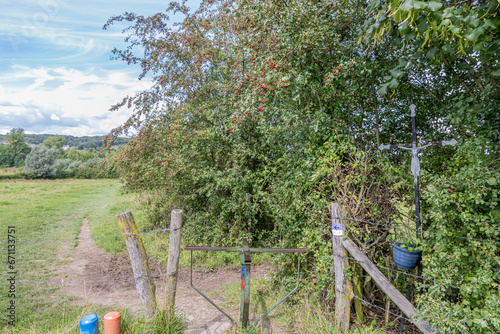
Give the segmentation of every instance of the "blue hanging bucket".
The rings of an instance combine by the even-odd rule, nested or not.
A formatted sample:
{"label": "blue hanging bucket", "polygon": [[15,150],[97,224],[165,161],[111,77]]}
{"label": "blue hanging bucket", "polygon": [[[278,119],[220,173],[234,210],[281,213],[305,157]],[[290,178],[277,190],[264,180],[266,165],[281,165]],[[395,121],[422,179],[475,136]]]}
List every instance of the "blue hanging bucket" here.
{"label": "blue hanging bucket", "polygon": [[[407,249],[399,246],[403,243],[393,243],[393,257],[395,262],[398,267],[406,269],[413,270],[417,266],[421,259],[422,251],[420,250],[411,252]],[[408,247],[415,247],[411,243]]]}
{"label": "blue hanging bucket", "polygon": [[94,314],[89,314],[84,316],[83,316],[81,320],[80,321],[80,334],[99,334],[98,330],[98,316]]}

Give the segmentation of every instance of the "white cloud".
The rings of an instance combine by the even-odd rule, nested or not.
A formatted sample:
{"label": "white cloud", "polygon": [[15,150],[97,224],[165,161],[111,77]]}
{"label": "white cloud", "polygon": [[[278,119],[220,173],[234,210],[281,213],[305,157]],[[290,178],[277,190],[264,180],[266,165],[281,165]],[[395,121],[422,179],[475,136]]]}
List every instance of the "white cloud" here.
{"label": "white cloud", "polygon": [[[124,96],[132,95],[147,88],[150,83],[137,80],[137,73],[122,71],[114,71],[95,68],[83,71],[65,67],[41,67],[33,68],[26,66],[16,65],[8,77],[0,77],[0,83],[8,81],[8,85],[0,85],[0,133],[4,133],[15,127],[24,128],[27,132],[42,133],[70,134],[79,136],[107,134],[114,128],[125,122],[130,114],[130,110],[125,108],[114,112],[109,111],[110,107],[121,100]],[[26,85],[27,80],[32,84]]]}

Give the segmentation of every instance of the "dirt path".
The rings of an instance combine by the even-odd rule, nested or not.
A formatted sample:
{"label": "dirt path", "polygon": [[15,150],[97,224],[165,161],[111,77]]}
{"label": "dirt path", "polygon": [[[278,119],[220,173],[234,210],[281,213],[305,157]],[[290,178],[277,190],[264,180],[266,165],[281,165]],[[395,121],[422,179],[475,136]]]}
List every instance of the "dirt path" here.
{"label": "dirt path", "polygon": [[[64,286],[59,290],[60,294],[77,297],[76,304],[85,306],[85,297],[88,304],[99,304],[107,306],[126,307],[133,312],[140,312],[140,305],[136,290],[134,281],[124,282],[116,282],[133,278],[133,274],[128,254],[110,254],[96,246],[93,240],[81,240],[73,251],[67,244],[60,247],[58,257],[63,260],[69,260],[58,271],[58,277],[67,282],[74,282],[85,281],[85,290],[83,284],[69,284]],[[188,327],[188,332],[197,333],[220,333],[229,327],[229,321],[216,309],[211,305],[190,286],[190,270],[182,267],[179,272],[176,299],[176,309],[184,314]],[[226,269],[212,272],[193,271],[193,284],[206,294],[218,289],[225,284],[239,282],[241,273],[238,269],[230,270]],[[261,277],[269,274],[270,265],[259,265],[252,268],[252,277]],[[164,278],[155,279],[158,302],[163,300],[163,292]],[[78,238],[90,238],[90,229],[86,218],[82,223],[81,230]],[[150,260],[152,275],[161,275],[167,270]],[[236,321],[238,316],[238,309],[233,310],[226,310]],[[219,304],[223,302],[222,298],[216,296],[213,300]],[[276,329],[270,331],[277,333],[283,333],[283,331]],[[103,280],[110,282],[92,282]]]}

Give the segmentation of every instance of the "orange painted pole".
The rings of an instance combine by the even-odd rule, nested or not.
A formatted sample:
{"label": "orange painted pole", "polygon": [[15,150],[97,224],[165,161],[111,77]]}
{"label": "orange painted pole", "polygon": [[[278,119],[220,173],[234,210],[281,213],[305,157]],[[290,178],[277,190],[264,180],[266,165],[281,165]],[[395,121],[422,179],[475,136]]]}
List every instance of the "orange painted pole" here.
{"label": "orange painted pole", "polygon": [[104,317],[103,323],[104,327],[103,334],[120,334],[121,332],[121,314],[118,312],[109,312],[111,313],[107,313]]}

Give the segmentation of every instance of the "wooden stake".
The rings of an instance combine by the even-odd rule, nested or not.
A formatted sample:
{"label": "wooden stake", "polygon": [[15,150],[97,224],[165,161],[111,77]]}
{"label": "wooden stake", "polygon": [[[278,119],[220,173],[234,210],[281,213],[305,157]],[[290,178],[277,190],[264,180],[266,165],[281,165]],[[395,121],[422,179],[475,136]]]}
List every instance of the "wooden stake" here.
{"label": "wooden stake", "polygon": [[143,306],[146,319],[151,319],[154,315],[156,308],[155,286],[151,276],[151,272],[148,263],[147,254],[135,223],[135,221],[131,212],[128,210],[117,215],[116,217],[120,226],[121,232],[126,244],[129,254],[134,275],[136,278],[136,287],[140,301]]}
{"label": "wooden stake", "polygon": [[167,272],[165,288],[165,306],[168,311],[174,309],[175,303],[176,288],[177,282],[180,251],[181,230],[182,224],[182,217],[183,211],[179,209],[174,209],[171,213],[170,234],[169,251],[167,267]]}
{"label": "wooden stake", "polygon": [[342,225],[343,221],[339,218],[344,216],[343,210],[339,203],[331,203],[332,231],[332,239],[334,260],[335,282],[336,297],[335,310],[335,317],[338,323],[341,332],[347,332],[349,328],[350,310],[351,301],[353,297],[353,291],[351,283],[346,278],[344,271],[348,266],[348,261],[346,257],[348,254],[346,250],[342,245],[343,231],[344,229]]}
{"label": "wooden stake", "polygon": [[[385,323],[386,328],[388,325],[389,320],[390,298],[386,296],[386,302]],[[391,279],[392,273],[390,270],[387,270],[388,278],[389,283],[391,283]],[[385,263],[387,268],[389,268],[389,258],[385,258]]]}
{"label": "wooden stake", "polygon": [[354,295],[360,299],[354,299],[354,304],[356,312],[356,316],[359,322],[362,323],[364,322],[363,310],[362,297],[362,287],[361,278],[362,268],[361,268],[358,264],[354,265],[354,274],[353,281]]}

